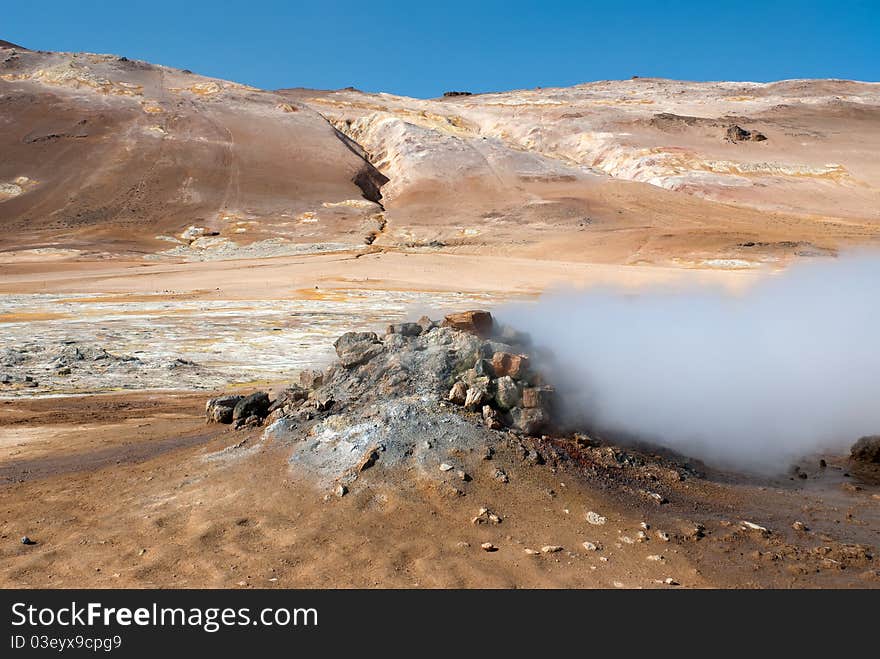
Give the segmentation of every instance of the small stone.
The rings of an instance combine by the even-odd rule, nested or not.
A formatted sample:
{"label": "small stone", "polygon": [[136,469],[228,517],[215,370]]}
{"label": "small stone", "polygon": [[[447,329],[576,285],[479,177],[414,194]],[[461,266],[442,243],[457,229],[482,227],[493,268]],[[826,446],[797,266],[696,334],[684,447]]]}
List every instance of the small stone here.
{"label": "small stone", "polygon": [[744,520],[741,522],[743,529],[747,530],[760,532],[762,534],[769,534],[769,530],[762,526],[755,523],[748,521]]}
{"label": "small stone", "polygon": [[801,521],[796,521],[792,523],[792,528],[796,531],[801,532],[805,532],[809,530],[807,526]]}
{"label": "small stone", "polygon": [[502,469],[498,468],[493,472],[493,477],[500,482],[505,483],[509,483],[509,477]]}
{"label": "small stone", "polygon": [[454,468],[453,465],[444,462],[439,465],[439,469],[444,472],[446,472],[450,471]]}
{"label": "small stone", "polygon": [[451,388],[447,398],[451,402],[457,405],[464,405],[467,395],[467,386],[464,382],[458,381]]}
{"label": "small stone", "polygon": [[539,551],[529,548],[525,548],[524,552],[529,555],[539,555],[540,553]]}
{"label": "small stone", "polygon": [[588,541],[581,543],[585,550],[590,551],[598,551],[600,546],[595,543]]}
{"label": "small stone", "polygon": [[139,556],[143,556],[147,553],[147,549],[145,548],[143,548],[139,550],[138,554]]}
{"label": "small stone", "polygon": [[27,536],[23,536],[20,540],[21,544],[29,546],[38,544],[37,543],[37,542],[31,539]]}
{"label": "small stone", "polygon": [[554,553],[559,552],[563,550],[563,546],[553,545],[546,545],[541,548],[541,552],[546,554],[547,553]]}
{"label": "small stone", "polygon": [[463,470],[457,470],[457,475],[459,479],[465,482],[471,481],[471,477]]}
{"label": "small stone", "polygon": [[655,554],[653,555],[649,555],[647,556],[647,560],[652,561],[660,561],[665,560],[663,556],[659,554]]}
{"label": "small stone", "polygon": [[659,530],[655,532],[658,539],[664,542],[669,542],[670,540],[670,536],[668,532],[660,530]]}
{"label": "small stone", "polygon": [[586,512],[586,519],[590,524],[595,525],[602,525],[606,524],[607,520],[604,516],[599,515],[599,514],[592,511]]}
{"label": "small stone", "polygon": [[496,524],[500,524],[502,520],[498,515],[493,513],[489,513],[488,518],[490,522]]}
{"label": "small stone", "polygon": [[637,532],[636,540],[640,543],[646,542],[650,539],[649,538],[646,532],[641,530]]}
{"label": "small stone", "polygon": [[493,447],[485,446],[482,455],[482,460],[491,460],[494,455],[494,451]]}
{"label": "small stone", "polygon": [[335,495],[340,498],[344,496],[348,493],[348,488],[343,484],[338,484],[334,490]]}
{"label": "small stone", "polygon": [[464,541],[460,541],[456,543],[456,547],[461,548],[468,548],[471,546],[469,542]]}
{"label": "small stone", "polygon": [[679,582],[674,579],[670,577],[669,577],[664,580],[664,584],[669,585],[676,586],[680,585]]}
{"label": "small stone", "polygon": [[493,552],[497,551],[498,548],[492,543],[488,542],[485,542],[481,544],[481,549],[484,551],[489,552]]}
{"label": "small stone", "polygon": [[648,530],[650,529],[650,525],[644,521],[640,523],[640,528],[647,531]]}
{"label": "small stone", "polygon": [[484,403],[488,402],[490,398],[488,390],[488,383],[484,382],[478,382],[467,389],[464,404],[464,406],[471,410],[481,409]]}

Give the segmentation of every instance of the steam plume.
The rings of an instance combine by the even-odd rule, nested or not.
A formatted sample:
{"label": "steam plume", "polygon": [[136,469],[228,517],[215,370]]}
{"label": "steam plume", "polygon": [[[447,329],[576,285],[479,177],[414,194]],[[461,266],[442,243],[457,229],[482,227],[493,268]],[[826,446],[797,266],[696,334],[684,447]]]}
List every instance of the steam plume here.
{"label": "steam plume", "polygon": [[595,426],[634,434],[713,464],[764,472],[784,469],[793,460],[819,450],[843,452],[860,435],[880,433],[880,257],[858,253],[835,260],[797,265],[779,275],[769,276],[739,296],[706,287],[640,289],[636,291],[607,288],[549,293],[534,304],[511,305],[496,312],[501,321],[529,332],[538,345],[552,350],[559,365],[554,376],[567,415],[581,414]]}

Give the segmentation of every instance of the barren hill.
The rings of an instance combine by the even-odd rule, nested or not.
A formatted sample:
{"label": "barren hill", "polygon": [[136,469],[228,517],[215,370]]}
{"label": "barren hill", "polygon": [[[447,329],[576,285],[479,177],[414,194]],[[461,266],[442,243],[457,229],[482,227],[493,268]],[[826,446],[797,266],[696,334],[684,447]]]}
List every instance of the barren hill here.
{"label": "barren hill", "polygon": [[111,55],[31,52],[5,42],[0,45],[0,148],[0,219],[3,251],[40,248],[75,249],[80,258],[135,252],[191,260],[359,249],[424,250],[612,263],[686,265],[784,263],[794,256],[826,255],[845,245],[876,242],[880,223],[880,166],[874,156],[880,147],[880,85],[836,80],[785,81],[776,83],[692,83],[653,79],[596,82],[563,89],[538,89],[422,100],[350,89],[328,92],[295,89],[272,92]]}
{"label": "barren hill", "polygon": [[[27,52],[5,47],[0,52],[0,147],[4,155],[0,164],[0,218],[4,231],[3,248],[34,247],[52,244],[94,252],[130,250],[154,252],[169,248],[169,243],[191,225],[205,230],[191,232],[188,241],[213,232],[235,236],[239,242],[291,234],[296,242],[346,241],[360,243],[369,229],[360,226],[380,207],[363,197],[378,198],[377,187],[384,180],[349,141],[313,111],[268,92],[116,56]],[[326,225],[300,224],[296,232],[285,229],[322,202],[344,202],[328,210]]]}

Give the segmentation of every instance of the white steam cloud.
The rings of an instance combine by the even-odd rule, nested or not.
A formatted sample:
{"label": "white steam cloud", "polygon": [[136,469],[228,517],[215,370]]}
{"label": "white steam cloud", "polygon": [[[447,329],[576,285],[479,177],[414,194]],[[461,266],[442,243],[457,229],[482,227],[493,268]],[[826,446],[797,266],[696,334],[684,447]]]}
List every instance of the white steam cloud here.
{"label": "white steam cloud", "polygon": [[578,414],[595,427],[629,433],[715,465],[763,472],[782,471],[794,460],[818,451],[844,452],[859,436],[880,433],[880,257],[859,253],[835,260],[800,265],[765,279],[738,296],[713,288],[699,287],[626,290],[606,288],[550,293],[534,304],[511,305],[496,312],[501,321],[530,333],[536,344],[555,353],[554,379],[566,414]]}

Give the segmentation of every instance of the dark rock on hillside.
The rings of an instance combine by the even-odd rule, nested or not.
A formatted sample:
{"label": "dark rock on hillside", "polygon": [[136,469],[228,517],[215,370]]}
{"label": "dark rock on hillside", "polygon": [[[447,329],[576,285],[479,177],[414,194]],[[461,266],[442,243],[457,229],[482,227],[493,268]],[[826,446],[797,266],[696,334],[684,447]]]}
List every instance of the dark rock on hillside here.
{"label": "dark rock on hillside", "polygon": [[228,424],[232,423],[234,410],[236,406],[244,397],[240,395],[228,395],[210,399],[206,402],[206,418],[208,422]]}
{"label": "dark rock on hillside", "polygon": [[233,411],[233,422],[245,421],[252,417],[256,417],[261,420],[266,417],[268,413],[270,405],[270,400],[267,392],[257,392],[241,399],[236,404]]}
{"label": "dark rock on hillside", "polygon": [[880,435],[861,437],[851,448],[851,456],[853,460],[860,462],[880,464]]}
{"label": "dark rock on hillside", "polygon": [[757,131],[749,131],[735,124],[730,126],[729,126],[726,132],[726,139],[731,142],[734,143],[745,141],[764,141],[768,138],[763,134]]}

